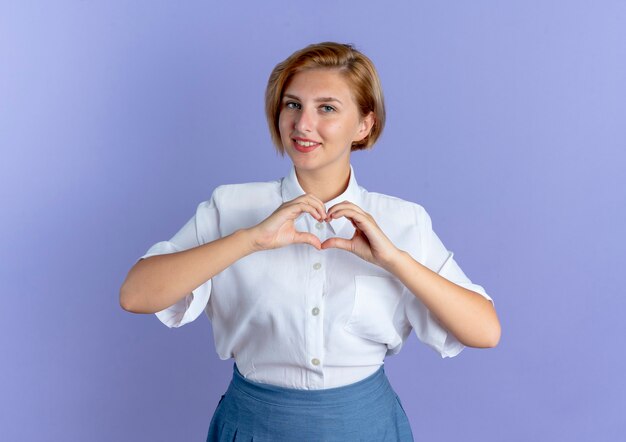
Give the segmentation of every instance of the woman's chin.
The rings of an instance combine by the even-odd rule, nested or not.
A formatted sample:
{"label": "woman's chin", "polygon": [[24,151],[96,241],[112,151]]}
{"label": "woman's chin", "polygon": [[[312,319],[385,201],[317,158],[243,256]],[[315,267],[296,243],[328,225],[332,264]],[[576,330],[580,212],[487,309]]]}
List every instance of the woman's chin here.
{"label": "woman's chin", "polygon": [[317,155],[315,155],[316,152],[307,153],[303,153],[289,149],[287,153],[290,158],[292,162],[296,167],[305,168],[312,168],[316,167],[319,163],[319,159]]}

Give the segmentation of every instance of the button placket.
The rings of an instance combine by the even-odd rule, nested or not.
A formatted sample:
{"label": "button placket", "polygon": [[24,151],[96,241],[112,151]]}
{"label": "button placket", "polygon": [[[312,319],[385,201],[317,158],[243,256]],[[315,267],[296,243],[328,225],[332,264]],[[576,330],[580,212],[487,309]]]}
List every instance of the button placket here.
{"label": "button placket", "polygon": [[[305,339],[306,347],[305,352],[307,359],[306,364],[312,369],[307,376],[307,382],[311,388],[321,388],[324,384],[323,368],[324,352],[324,332],[323,315],[321,310],[326,282],[326,267],[324,251],[319,251],[312,247],[308,249],[309,269],[309,283],[306,291],[307,295],[305,301],[305,313],[306,335]],[[311,233],[315,232],[317,229],[313,223],[309,227]],[[323,233],[319,236],[324,237]]]}

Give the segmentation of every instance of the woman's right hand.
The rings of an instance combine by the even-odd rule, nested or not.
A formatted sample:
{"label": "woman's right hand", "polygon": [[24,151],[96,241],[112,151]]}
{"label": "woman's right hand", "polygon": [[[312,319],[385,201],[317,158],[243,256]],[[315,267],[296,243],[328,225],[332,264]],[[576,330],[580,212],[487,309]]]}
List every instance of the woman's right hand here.
{"label": "woman's right hand", "polygon": [[296,243],[306,243],[311,245],[320,250],[321,248],[321,241],[314,235],[307,232],[300,232],[296,230],[294,222],[302,213],[307,212],[320,222],[325,221],[327,217],[325,206],[323,202],[318,198],[310,194],[305,194],[290,201],[285,202],[280,206],[268,217],[264,221],[249,229],[252,235],[254,247],[257,251],[273,249]]}

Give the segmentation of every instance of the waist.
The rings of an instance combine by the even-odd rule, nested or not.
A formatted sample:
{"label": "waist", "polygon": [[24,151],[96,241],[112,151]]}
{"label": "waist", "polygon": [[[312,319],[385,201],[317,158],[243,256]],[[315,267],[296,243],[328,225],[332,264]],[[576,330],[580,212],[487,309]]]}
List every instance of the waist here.
{"label": "waist", "polygon": [[334,364],[325,361],[322,368],[309,369],[289,362],[284,358],[271,364],[258,360],[253,363],[248,358],[235,358],[235,362],[240,373],[247,380],[258,383],[284,387],[290,389],[317,390],[340,387],[355,383],[368,377],[378,370],[383,364],[382,360],[378,363],[369,363],[363,360],[354,361],[355,365],[351,366]]}
{"label": "waist", "polygon": [[300,406],[304,405],[313,406],[337,405],[362,401],[377,395],[387,394],[391,387],[384,371],[383,364],[373,373],[362,380],[343,386],[323,389],[311,390],[294,389],[275,385],[256,382],[246,379],[239,371],[236,364],[233,364],[233,377],[229,388],[245,394],[256,400],[274,405],[295,406]]}

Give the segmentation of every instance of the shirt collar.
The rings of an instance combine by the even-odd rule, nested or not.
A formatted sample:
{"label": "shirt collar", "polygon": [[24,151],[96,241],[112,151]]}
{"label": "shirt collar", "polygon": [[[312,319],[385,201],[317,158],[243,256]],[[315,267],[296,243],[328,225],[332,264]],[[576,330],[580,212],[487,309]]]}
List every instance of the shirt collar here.
{"label": "shirt collar", "polygon": [[[355,177],[354,171],[352,165],[350,165],[350,176],[348,185],[346,189],[343,193],[331,200],[325,203],[326,210],[338,203],[345,201],[349,201],[360,207],[361,205],[361,191]],[[282,201],[286,202],[298,197],[305,193],[300,185],[296,175],[295,166],[292,165],[290,172],[287,176],[282,179],[281,186]],[[330,224],[336,234],[339,232],[349,220],[345,217],[341,217],[336,219],[331,220]]]}

